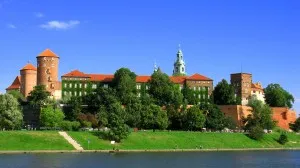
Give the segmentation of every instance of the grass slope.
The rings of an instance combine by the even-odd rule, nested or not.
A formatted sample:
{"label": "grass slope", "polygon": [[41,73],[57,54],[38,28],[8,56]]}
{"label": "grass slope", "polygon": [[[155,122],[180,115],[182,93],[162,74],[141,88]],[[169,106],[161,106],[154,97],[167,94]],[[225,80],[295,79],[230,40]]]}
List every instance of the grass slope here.
{"label": "grass slope", "polygon": [[63,137],[59,135],[57,131],[56,132],[52,131],[1,131],[0,134],[0,150],[4,151],[5,150],[74,150],[73,146],[68,143]]}
{"label": "grass slope", "polygon": [[[135,132],[131,133],[129,137],[121,143],[116,145],[117,149],[130,150],[143,150],[150,149],[154,150],[165,149],[199,149],[201,145],[203,149],[213,149],[224,148],[228,149],[247,148],[283,148],[300,147],[300,136],[293,133],[289,133],[288,136],[289,142],[285,145],[281,145],[276,141],[279,137],[279,133],[266,134],[262,140],[258,141],[253,140],[247,137],[246,135],[238,133],[211,133],[189,132],[157,132],[147,131],[145,132]],[[79,143],[84,149],[97,150],[111,150],[113,147],[109,141],[103,140],[98,138],[94,133],[90,132],[68,132],[69,135]],[[91,142],[88,146],[88,139]]]}

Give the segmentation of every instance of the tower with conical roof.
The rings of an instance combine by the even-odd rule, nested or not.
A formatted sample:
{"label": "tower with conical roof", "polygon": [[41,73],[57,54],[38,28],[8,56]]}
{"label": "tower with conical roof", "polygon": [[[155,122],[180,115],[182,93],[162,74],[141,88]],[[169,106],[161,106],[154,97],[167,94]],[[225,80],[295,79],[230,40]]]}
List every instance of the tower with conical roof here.
{"label": "tower with conical roof", "polygon": [[33,65],[31,63],[27,63],[20,71],[21,79],[21,84],[20,91],[24,97],[30,96],[29,95],[29,94],[33,89],[36,86],[37,82],[36,83],[37,77],[37,68]]}
{"label": "tower with conical roof", "polygon": [[51,96],[55,96],[55,89],[60,86],[55,86],[59,84],[58,79],[58,70],[59,56],[58,56],[53,52],[49,49],[47,49],[45,50],[37,56],[37,85],[43,85],[47,88],[45,89],[51,93]]}
{"label": "tower with conical roof", "polygon": [[183,54],[181,50],[180,46],[180,44],[177,52],[177,56],[176,60],[174,64],[173,75],[174,76],[186,75],[186,70],[185,63],[183,59]]}

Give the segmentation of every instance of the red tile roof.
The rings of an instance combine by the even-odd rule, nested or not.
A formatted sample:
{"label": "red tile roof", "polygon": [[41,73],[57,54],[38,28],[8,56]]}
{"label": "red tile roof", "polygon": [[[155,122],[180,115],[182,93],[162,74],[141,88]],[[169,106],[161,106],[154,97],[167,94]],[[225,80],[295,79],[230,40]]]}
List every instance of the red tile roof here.
{"label": "red tile roof", "polygon": [[136,82],[139,83],[146,83],[150,81],[151,80],[151,76],[136,76]]}
{"label": "red tile roof", "polygon": [[21,70],[21,71],[26,70],[30,70],[37,71],[37,68],[33,65],[30,63],[26,64]]}
{"label": "red tile roof", "polygon": [[15,90],[20,89],[21,85],[21,77],[19,76],[17,76],[11,85],[7,88],[5,89],[8,90]]}
{"label": "red tile roof", "polygon": [[179,84],[183,84],[185,81],[187,77],[185,76],[170,76],[170,80],[174,83]]}
{"label": "red tile roof", "polygon": [[254,89],[259,90],[263,90],[263,88],[260,83],[254,83],[256,84],[252,83],[251,88]]}
{"label": "red tile roof", "polygon": [[49,49],[47,49],[45,50],[36,57],[54,57],[58,58],[58,56],[53,52]]}
{"label": "red tile roof", "polygon": [[191,76],[186,78],[188,80],[198,80],[201,81],[199,80],[204,81],[211,81],[213,80],[205,76],[201,75],[197,73]]}
{"label": "red tile roof", "polygon": [[90,76],[89,75],[82,72],[78,70],[73,70],[75,71],[72,71],[68,73],[63,75],[63,77],[82,77],[89,78]]}
{"label": "red tile roof", "polygon": [[97,74],[88,74],[92,82],[93,81],[98,81],[107,82],[111,82],[113,80],[114,76],[115,75],[111,75]]}

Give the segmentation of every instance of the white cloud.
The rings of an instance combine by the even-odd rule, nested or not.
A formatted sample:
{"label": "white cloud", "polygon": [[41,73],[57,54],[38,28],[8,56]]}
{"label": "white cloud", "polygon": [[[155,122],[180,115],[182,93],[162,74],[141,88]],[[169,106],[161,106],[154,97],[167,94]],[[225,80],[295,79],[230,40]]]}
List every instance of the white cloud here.
{"label": "white cloud", "polygon": [[39,12],[37,13],[35,13],[35,15],[37,18],[41,18],[44,17],[44,14]]}
{"label": "white cloud", "polygon": [[16,29],[16,26],[12,24],[7,24],[7,27],[12,29]]}
{"label": "white cloud", "polygon": [[40,25],[41,28],[48,29],[55,29],[57,30],[62,29],[66,30],[67,29],[73,28],[81,23],[80,22],[80,21],[75,20],[71,20],[66,22],[60,21],[50,21],[45,24]]}

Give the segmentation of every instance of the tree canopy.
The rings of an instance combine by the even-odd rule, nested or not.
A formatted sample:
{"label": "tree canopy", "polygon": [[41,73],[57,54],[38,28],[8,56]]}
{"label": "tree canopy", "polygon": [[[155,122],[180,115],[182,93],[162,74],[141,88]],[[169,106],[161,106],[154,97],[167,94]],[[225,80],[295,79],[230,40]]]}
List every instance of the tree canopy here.
{"label": "tree canopy", "polygon": [[294,102],[294,98],[293,95],[292,95],[281,87],[279,84],[269,84],[264,90],[266,103],[268,104],[272,107],[287,107],[292,108]]}
{"label": "tree canopy", "polygon": [[60,108],[55,108],[52,106],[47,106],[43,108],[42,109],[40,114],[40,118],[41,126],[43,126],[53,128],[60,126],[60,125],[64,118],[65,117],[63,112],[62,112]]}
{"label": "tree canopy", "polygon": [[22,114],[19,108],[19,104],[16,98],[9,94],[3,94],[5,95],[0,95],[0,128],[2,129],[11,130],[16,129],[20,129],[21,127],[22,122],[23,118]]}
{"label": "tree canopy", "polygon": [[184,128],[187,130],[198,131],[202,131],[200,130],[204,127],[205,121],[205,117],[203,113],[199,108],[198,106],[194,106],[190,108],[188,108],[186,113],[185,116]]}
{"label": "tree canopy", "polygon": [[300,130],[300,117],[298,117],[294,123],[290,123],[290,129],[296,132],[299,132]]}
{"label": "tree canopy", "polygon": [[222,81],[217,84],[213,92],[214,103],[218,105],[234,105],[238,103],[237,101],[237,97],[236,99],[235,94],[233,86],[229,84],[228,83],[224,78]]}
{"label": "tree canopy", "polygon": [[35,106],[39,108],[47,104],[48,99],[50,95],[50,92],[47,91],[45,86],[43,85],[39,85],[35,86],[33,90],[29,93],[29,95],[27,99],[31,105]]}

